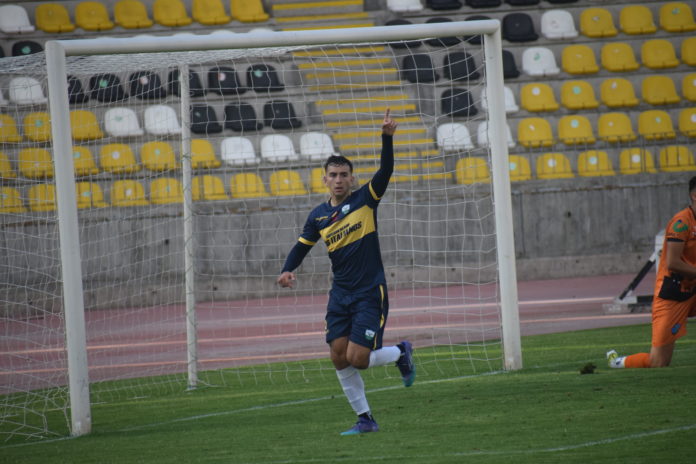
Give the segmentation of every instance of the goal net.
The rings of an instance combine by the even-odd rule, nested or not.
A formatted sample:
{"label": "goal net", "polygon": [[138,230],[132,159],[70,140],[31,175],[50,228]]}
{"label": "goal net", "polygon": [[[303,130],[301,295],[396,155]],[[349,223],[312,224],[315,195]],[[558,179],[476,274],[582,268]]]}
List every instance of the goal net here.
{"label": "goal net", "polygon": [[[301,36],[249,33],[243,45],[230,33],[210,34],[207,50],[200,37],[176,37],[166,44],[153,38],[99,39],[78,42],[85,51],[69,53],[62,78],[68,87],[67,102],[50,93],[44,53],[0,61],[0,438],[76,433],[69,419],[70,315],[84,320],[89,388],[87,402],[112,402],[154,390],[178,391],[198,384],[228,385],[249,382],[292,382],[333,374],[323,333],[327,294],[331,284],[330,262],[323,244],[317,244],[298,270],[294,290],[281,289],[275,283],[288,252],[297,240],[310,209],[327,199],[322,162],[334,152],[349,157],[359,184],[367,183],[379,165],[381,122],[387,107],[399,126],[394,137],[395,169],[377,216],[390,302],[385,345],[408,338],[416,347],[419,378],[430,380],[519,367],[519,341],[506,348],[502,310],[507,295],[516,310],[516,290],[500,285],[503,254],[497,229],[508,198],[494,190],[509,181],[494,170],[496,163],[507,169],[506,135],[491,129],[504,125],[504,104],[489,93],[491,51],[473,32],[466,42],[461,34],[406,34],[387,40],[380,36],[368,42],[342,39],[328,45],[304,45]],[[62,157],[51,115],[68,115],[69,157]],[[62,237],[61,222],[76,204],[76,237]],[[66,239],[77,245],[80,266],[65,269]],[[399,376],[395,369],[371,369],[365,374],[381,378]],[[67,306],[66,281],[79,290]],[[316,31],[307,33],[307,44],[318,43]]]}

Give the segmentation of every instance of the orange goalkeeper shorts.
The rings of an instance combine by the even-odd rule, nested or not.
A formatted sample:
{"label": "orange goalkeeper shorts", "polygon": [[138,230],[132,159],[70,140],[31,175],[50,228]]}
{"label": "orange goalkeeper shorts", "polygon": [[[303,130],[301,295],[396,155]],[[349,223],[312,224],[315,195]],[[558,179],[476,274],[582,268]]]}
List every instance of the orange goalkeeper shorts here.
{"label": "orange goalkeeper shorts", "polygon": [[664,299],[657,297],[653,298],[652,317],[652,346],[659,347],[673,343],[678,339],[687,333],[686,326],[687,318],[696,316],[696,294],[686,301],[680,302]]}

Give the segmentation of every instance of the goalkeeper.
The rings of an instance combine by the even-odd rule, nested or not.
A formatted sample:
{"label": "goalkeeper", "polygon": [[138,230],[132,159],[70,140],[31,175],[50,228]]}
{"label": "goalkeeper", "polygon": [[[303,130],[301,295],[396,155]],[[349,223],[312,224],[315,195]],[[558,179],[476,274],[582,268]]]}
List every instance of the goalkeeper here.
{"label": "goalkeeper", "polygon": [[323,180],[329,191],[329,198],[311,211],[298,241],[291,250],[277,282],[281,287],[292,287],[295,280],[294,270],[298,267],[313,245],[321,239],[326,244],[332,265],[333,283],[329,295],[326,318],[326,341],[329,345],[331,359],[335,367],[340,384],[352,408],[358,416],[356,424],[341,435],[350,435],[378,431],[378,426],[370,412],[360,371],[369,367],[382,366],[394,362],[399,369],[404,383],[408,388],[416,378],[411,345],[407,340],[394,346],[382,347],[382,339],[388,312],[388,296],[377,231],[377,207],[387,188],[394,167],[393,137],[397,124],[390,116],[390,111],[387,107],[382,126],[382,145],[380,167],[369,183],[352,192],[354,181],[352,163],[343,156],[331,155],[324,164],[325,173]]}

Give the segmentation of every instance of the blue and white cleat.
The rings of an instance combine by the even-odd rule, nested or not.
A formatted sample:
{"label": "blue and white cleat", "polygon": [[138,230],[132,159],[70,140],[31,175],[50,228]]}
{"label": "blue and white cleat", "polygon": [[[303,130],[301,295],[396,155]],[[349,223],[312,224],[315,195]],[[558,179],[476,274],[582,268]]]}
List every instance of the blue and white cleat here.
{"label": "blue and white cleat", "polygon": [[411,343],[407,341],[403,341],[399,344],[404,348],[400,358],[396,361],[396,365],[399,369],[401,373],[403,382],[406,387],[410,387],[414,383],[416,376],[416,368],[413,359],[413,347]]}
{"label": "blue and white cleat", "polygon": [[378,425],[374,419],[370,419],[362,417],[359,417],[355,425],[350,429],[341,433],[342,436],[353,435],[379,431]]}

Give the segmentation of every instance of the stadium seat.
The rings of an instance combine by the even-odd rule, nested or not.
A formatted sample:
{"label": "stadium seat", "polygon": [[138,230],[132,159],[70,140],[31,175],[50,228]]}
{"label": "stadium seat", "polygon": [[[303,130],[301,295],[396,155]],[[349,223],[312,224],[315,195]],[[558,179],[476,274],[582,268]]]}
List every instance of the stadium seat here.
{"label": "stadium seat", "polygon": [[300,154],[302,158],[314,161],[324,160],[330,156],[336,154],[332,140],[328,134],[321,132],[306,132],[300,138]]}
{"label": "stadium seat", "polygon": [[[419,40],[405,40],[403,41],[399,41],[389,42],[389,46],[394,49],[414,49],[420,47],[423,43]],[[384,26],[389,26],[408,25],[413,24],[412,22],[401,18],[397,18],[385,22]]]}
{"label": "stadium seat", "polygon": [[696,170],[696,164],[692,153],[687,146],[681,145],[673,145],[660,149],[659,162],[660,170],[664,172],[671,172],[692,171]]}
{"label": "stadium seat", "polygon": [[67,8],[60,3],[43,3],[36,6],[34,11],[36,27],[41,30],[50,34],[66,32],[71,32],[75,30],[75,26],[71,20]]}
{"label": "stadium seat", "polygon": [[130,146],[126,144],[118,143],[110,143],[102,146],[100,150],[100,165],[102,170],[114,174],[132,173],[137,172],[142,168],[137,162]]}
{"label": "stadium seat", "polygon": [[155,22],[161,25],[172,27],[187,26],[192,23],[192,19],[189,17],[184,4],[181,0],[155,0],[153,7],[153,17]]}
{"label": "stadium seat", "polygon": [[145,196],[145,190],[142,184],[138,180],[118,180],[113,183],[111,189],[111,202],[113,206],[120,207],[141,206],[148,205],[149,203]]}
{"label": "stadium seat", "polygon": [[463,124],[454,122],[456,123],[444,123],[439,125],[437,129],[437,135],[436,139],[437,145],[443,152],[459,152],[473,149],[474,147],[470,134],[466,126]]}
{"label": "stadium seat", "polygon": [[681,42],[680,50],[680,54],[681,60],[684,64],[691,66],[696,66],[696,37],[692,37],[686,38]]}
{"label": "stadium seat", "polygon": [[670,116],[667,112],[660,110],[650,110],[640,113],[639,118],[639,124],[638,131],[641,136],[648,140],[659,140],[675,138],[676,134],[674,130]]}
{"label": "stadium seat", "polygon": [[166,204],[183,203],[183,190],[180,181],[175,178],[159,178],[151,181],[150,186],[150,202],[153,204]]}
{"label": "stadium seat", "polygon": [[292,141],[289,137],[281,134],[271,134],[264,136],[261,140],[261,158],[264,160],[276,163],[278,162],[295,161],[299,159],[299,157],[295,151]]}
{"label": "stadium seat", "polygon": [[531,169],[529,161],[526,157],[519,155],[509,155],[508,160],[509,171],[510,181],[514,182],[521,181],[530,180],[532,177],[531,173]]}
{"label": "stadium seat", "polygon": [[616,36],[618,32],[615,26],[611,12],[604,8],[593,7],[584,9],[580,16],[580,30],[583,35],[593,38],[610,37]]}
{"label": "stadium seat", "polygon": [[67,76],[68,84],[68,91],[69,103],[74,104],[80,104],[85,102],[89,100],[88,95],[84,92],[83,88],[82,83],[78,77],[72,76]]}
{"label": "stadium seat", "polygon": [[491,179],[488,165],[485,159],[480,157],[466,157],[458,160],[455,166],[455,180],[457,184],[489,183]]}
{"label": "stadium seat", "polygon": [[142,145],[140,152],[141,162],[144,167],[149,170],[159,172],[172,170],[176,170],[179,166],[175,154],[174,149],[170,143],[162,141],[150,141]]}
{"label": "stadium seat", "polygon": [[146,108],[144,114],[144,124],[146,132],[153,135],[173,135],[181,133],[181,128],[178,121],[176,113],[173,108],[165,105],[154,105]]}
{"label": "stadium seat", "polygon": [[426,0],[426,6],[431,9],[436,10],[450,10],[457,9],[461,8],[462,4],[459,0]]}
{"label": "stadium seat", "polygon": [[578,36],[578,31],[576,30],[572,14],[568,11],[564,10],[546,10],[541,16],[541,32],[544,37],[548,39],[571,39]]}
{"label": "stadium seat", "polygon": [[505,0],[505,3],[515,6],[525,6],[536,5],[540,3],[540,0]]}
{"label": "stadium seat", "polygon": [[680,111],[679,118],[679,131],[684,135],[690,137],[696,137],[696,108],[685,108]]}
{"label": "stadium seat", "polygon": [[114,6],[114,20],[117,25],[124,28],[129,29],[149,28],[155,23],[149,18],[146,6],[140,0],[119,0]]}
{"label": "stadium seat", "polygon": [[76,191],[77,205],[78,209],[93,208],[103,208],[109,206],[104,200],[104,194],[99,184],[94,182],[83,181],[81,182],[76,182],[75,187]]}
{"label": "stadium seat", "polygon": [[387,0],[387,9],[391,11],[396,13],[413,12],[418,12],[423,10],[423,6],[419,0]]}
{"label": "stadium seat", "polygon": [[568,109],[576,110],[597,108],[600,103],[596,100],[593,87],[586,81],[580,80],[564,81],[561,87],[561,104]]}
{"label": "stadium seat", "polygon": [[494,8],[500,6],[503,0],[466,0],[466,5],[472,8]]}
{"label": "stadium seat", "polygon": [[450,53],[445,56],[443,64],[445,77],[453,81],[465,81],[476,80],[480,78],[480,74],[476,66],[473,56],[466,52],[462,51],[458,51]]}
{"label": "stadium seat", "polygon": [[578,175],[582,177],[613,176],[616,175],[608,155],[605,151],[597,150],[591,150],[580,153],[578,156]]}
{"label": "stadium seat", "polygon": [[510,42],[526,42],[538,40],[538,35],[535,30],[532,18],[526,13],[517,12],[515,13],[509,13],[503,17],[502,24],[502,35],[504,39]]}
{"label": "stadium seat", "polygon": [[661,5],[659,12],[659,22],[661,28],[669,32],[687,32],[696,30],[696,23],[694,20],[693,13],[690,6],[684,2],[669,2]]}
{"label": "stadium seat", "polygon": [[642,99],[646,102],[653,105],[661,105],[678,103],[681,100],[676,91],[674,83],[670,77],[663,75],[652,75],[644,78],[642,82]]}
{"label": "stadium seat", "polygon": [[53,178],[53,162],[52,157],[48,150],[41,148],[26,148],[21,150],[18,155],[18,170],[22,176],[33,179],[42,178]]}
{"label": "stadium seat", "polygon": [[679,61],[676,56],[675,50],[671,42],[665,39],[654,39],[643,42],[641,49],[641,60],[644,65],[652,69],[659,69],[675,67],[679,65]]}
{"label": "stadium seat", "polygon": [[131,108],[123,107],[115,107],[107,110],[104,116],[104,128],[108,135],[115,137],[122,137],[139,136],[144,134],[144,132],[140,126],[137,115]]}
{"label": "stadium seat", "polygon": [[215,169],[221,167],[221,162],[217,158],[212,144],[209,140],[197,138],[191,140],[191,165],[192,169]]}
{"label": "stadium seat", "polygon": [[[432,47],[451,47],[457,45],[463,40],[455,36],[449,36],[447,37],[442,37],[430,39],[424,42]],[[430,17],[425,22],[426,24],[441,23],[452,22],[453,20],[448,17]]]}
{"label": "stadium seat", "polygon": [[0,7],[0,30],[6,34],[21,34],[33,32],[35,30],[34,26],[30,23],[27,11],[21,5],[4,5]]}
{"label": "stadium seat", "polygon": [[259,131],[263,128],[263,124],[258,121],[254,107],[248,103],[242,102],[238,104],[230,104],[224,107],[224,124],[225,128],[240,132],[250,131],[254,132]]}
{"label": "stadium seat", "polygon": [[41,212],[54,211],[56,208],[56,203],[55,186],[52,184],[40,184],[36,185],[32,185],[28,191],[28,205],[30,210],[36,212]]}
{"label": "stadium seat", "polygon": [[8,114],[0,114],[0,142],[5,143],[16,143],[21,141],[22,137],[19,133],[17,127],[16,122],[12,116]]}
{"label": "stadium seat", "polygon": [[525,118],[519,121],[517,126],[518,142],[524,146],[529,148],[538,147],[549,146],[553,145],[554,141],[551,128],[549,122],[542,118],[533,117],[531,118]]}
{"label": "stadium seat", "polygon": [[[477,140],[478,146],[483,147],[487,147],[489,146],[488,121],[483,121],[478,124],[477,131]],[[508,148],[514,148],[516,145],[509,126],[508,126],[506,122],[506,135]]]}
{"label": "stadium seat", "polygon": [[6,154],[0,151],[0,183],[4,179],[12,179],[17,177],[15,172]]}
{"label": "stadium seat", "polygon": [[545,153],[538,157],[536,161],[536,176],[540,179],[562,179],[575,177],[568,159],[563,153]]}
{"label": "stadium seat", "polygon": [[[519,107],[517,105],[515,100],[515,96],[513,92],[509,87],[505,86],[503,90],[504,90],[504,94],[505,108],[506,113],[513,113],[519,111]],[[488,105],[487,101],[486,92],[482,90],[480,102],[484,111],[488,111]]]}
{"label": "stadium seat", "polygon": [[99,2],[95,1],[84,1],[77,4],[75,8],[75,21],[77,26],[85,30],[90,31],[109,30],[113,28],[114,24],[110,19],[106,6]]}
{"label": "stadium seat", "polygon": [[19,191],[17,188],[4,186],[6,187],[0,187],[0,213],[23,213],[27,211],[25,207]]}
{"label": "stadium seat", "polygon": [[251,198],[261,198],[269,196],[261,179],[256,173],[239,173],[232,176],[230,180],[230,188],[231,196],[237,199],[242,198],[246,199]]}
{"label": "stadium seat", "polygon": [[191,185],[192,197],[193,201],[212,201],[225,200],[229,198],[225,192],[224,183],[220,177],[211,175],[194,176]]}
{"label": "stadium seat", "polygon": [[632,71],[638,69],[640,66],[636,59],[632,48],[629,44],[621,42],[609,42],[602,47],[601,52],[601,62],[603,67],[610,71],[617,72]]}
{"label": "stadium seat", "polygon": [[520,94],[521,92],[520,100],[522,108],[530,112],[555,111],[559,109],[559,105],[555,97],[551,86],[544,83],[536,82],[524,85],[521,89]]}
{"label": "stadium seat", "polygon": [[231,17],[226,14],[225,8],[221,0],[193,0],[192,9],[192,16],[194,20],[204,25],[217,25],[226,24],[231,21]]}
{"label": "stadium seat", "polygon": [[222,132],[223,127],[220,123],[212,106],[197,104],[193,104],[190,108],[190,129],[193,134],[213,134]]}
{"label": "stadium seat", "polygon": [[628,107],[638,105],[639,101],[636,97],[633,86],[629,80],[621,78],[611,78],[603,81],[600,87],[600,98],[603,103],[610,107]]}
{"label": "stadium seat", "polygon": [[23,76],[12,78],[9,83],[9,87],[8,91],[9,101],[18,105],[27,105],[42,104],[47,102],[47,99],[44,94],[41,84],[33,77]]}
{"label": "stadium seat", "polygon": [[430,54],[415,54],[405,56],[402,61],[402,69],[401,67],[402,78],[412,83],[423,83],[434,82],[438,80],[440,76],[435,70]]}
{"label": "stadium seat", "polygon": [[597,64],[593,50],[588,45],[569,45],[564,48],[562,52],[562,69],[566,72],[572,74],[590,74],[598,72],[599,68]]}
{"label": "stadium seat", "polygon": [[470,117],[478,114],[478,110],[474,104],[474,100],[469,90],[461,88],[453,88],[443,91],[441,98],[441,110],[443,115],[455,117]]}
{"label": "stadium seat", "polygon": [[503,69],[504,79],[516,78],[519,77],[520,73],[517,67],[515,59],[513,54],[508,50],[502,49]]}
{"label": "stadium seat", "polygon": [[269,188],[272,195],[277,196],[284,196],[305,195],[308,193],[304,185],[298,172],[293,170],[282,170],[271,173],[269,180]]}
{"label": "stadium seat", "polygon": [[220,95],[240,95],[246,92],[247,89],[241,85],[241,82],[235,69],[228,66],[220,66],[211,68],[208,72],[208,90],[216,93]]}
{"label": "stadium seat", "polygon": [[162,99],[166,97],[166,91],[158,74],[150,71],[140,71],[131,74],[129,78],[130,86],[130,95],[140,99],[148,100],[155,99]]}
{"label": "stadium seat", "polygon": [[51,140],[51,126],[50,117],[47,112],[33,112],[26,115],[23,122],[24,135],[28,140],[38,142],[45,142]]}
{"label": "stadium seat", "polygon": [[92,154],[89,148],[85,146],[73,146],[73,159],[74,173],[76,177],[87,176],[98,174],[99,170]]}
{"label": "stadium seat", "polygon": [[259,164],[260,161],[256,154],[255,150],[250,139],[243,137],[225,137],[221,143],[221,157],[222,161],[229,165],[235,166],[248,165],[254,165]]}
{"label": "stadium seat", "polygon": [[[196,72],[189,70],[189,95],[192,97],[197,97],[205,95],[205,91],[202,84],[200,77]],[[168,77],[168,92],[173,95],[180,96],[179,71],[180,70],[176,69],[169,72]]]}
{"label": "stadium seat", "polygon": [[72,133],[72,138],[79,141],[99,139],[103,137],[103,133],[101,130],[95,114],[87,110],[72,110],[70,113],[70,121]]}
{"label": "stadium seat", "polygon": [[12,47],[12,56],[26,56],[37,53],[43,51],[43,47],[38,43],[34,41],[30,40],[23,40],[14,43]]}
{"label": "stadium seat", "polygon": [[580,115],[567,115],[560,118],[558,125],[558,137],[565,145],[583,145],[592,144],[596,142],[592,127],[587,117]]}
{"label": "stadium seat", "polygon": [[619,156],[620,174],[629,175],[643,173],[656,173],[653,157],[650,151],[638,147],[635,147],[622,150]]}
{"label": "stadium seat", "polygon": [[122,88],[119,77],[114,74],[101,74],[90,77],[90,84],[91,98],[103,102],[119,102],[129,97]]}
{"label": "stadium seat", "polygon": [[682,96],[686,99],[690,101],[696,101],[696,73],[692,73],[683,76],[682,81]]}
{"label": "stadium seat", "polygon": [[241,22],[247,23],[248,22],[261,22],[269,20],[269,15],[264,11],[262,1],[260,0],[231,0],[231,14],[233,18]]}
{"label": "stadium seat", "polygon": [[627,114],[619,112],[610,112],[601,114],[598,120],[598,134],[600,139],[612,143],[622,143],[632,141],[636,139],[636,135],[633,130],[631,120]]}
{"label": "stadium seat", "polygon": [[312,193],[328,193],[328,190],[324,182],[324,178],[325,172],[323,167],[319,167],[317,168],[313,168],[310,172],[310,189]]}
{"label": "stadium seat", "polygon": [[522,57],[522,69],[525,74],[532,76],[551,76],[559,74],[560,70],[557,65],[553,53],[550,49],[543,47],[531,47],[524,50]]}
{"label": "stadium seat", "polygon": [[265,64],[256,64],[249,67],[246,72],[247,87],[256,92],[283,91],[285,87],[280,81],[277,70],[272,66]]}
{"label": "stadium seat", "polygon": [[657,30],[651,10],[647,7],[642,5],[629,5],[622,8],[620,12],[620,20],[619,20],[621,31],[626,34],[637,35],[655,33]]}
{"label": "stadium seat", "polygon": [[295,129],[302,126],[302,121],[297,118],[294,107],[290,102],[283,100],[274,100],[264,104],[264,124],[274,129]]}

